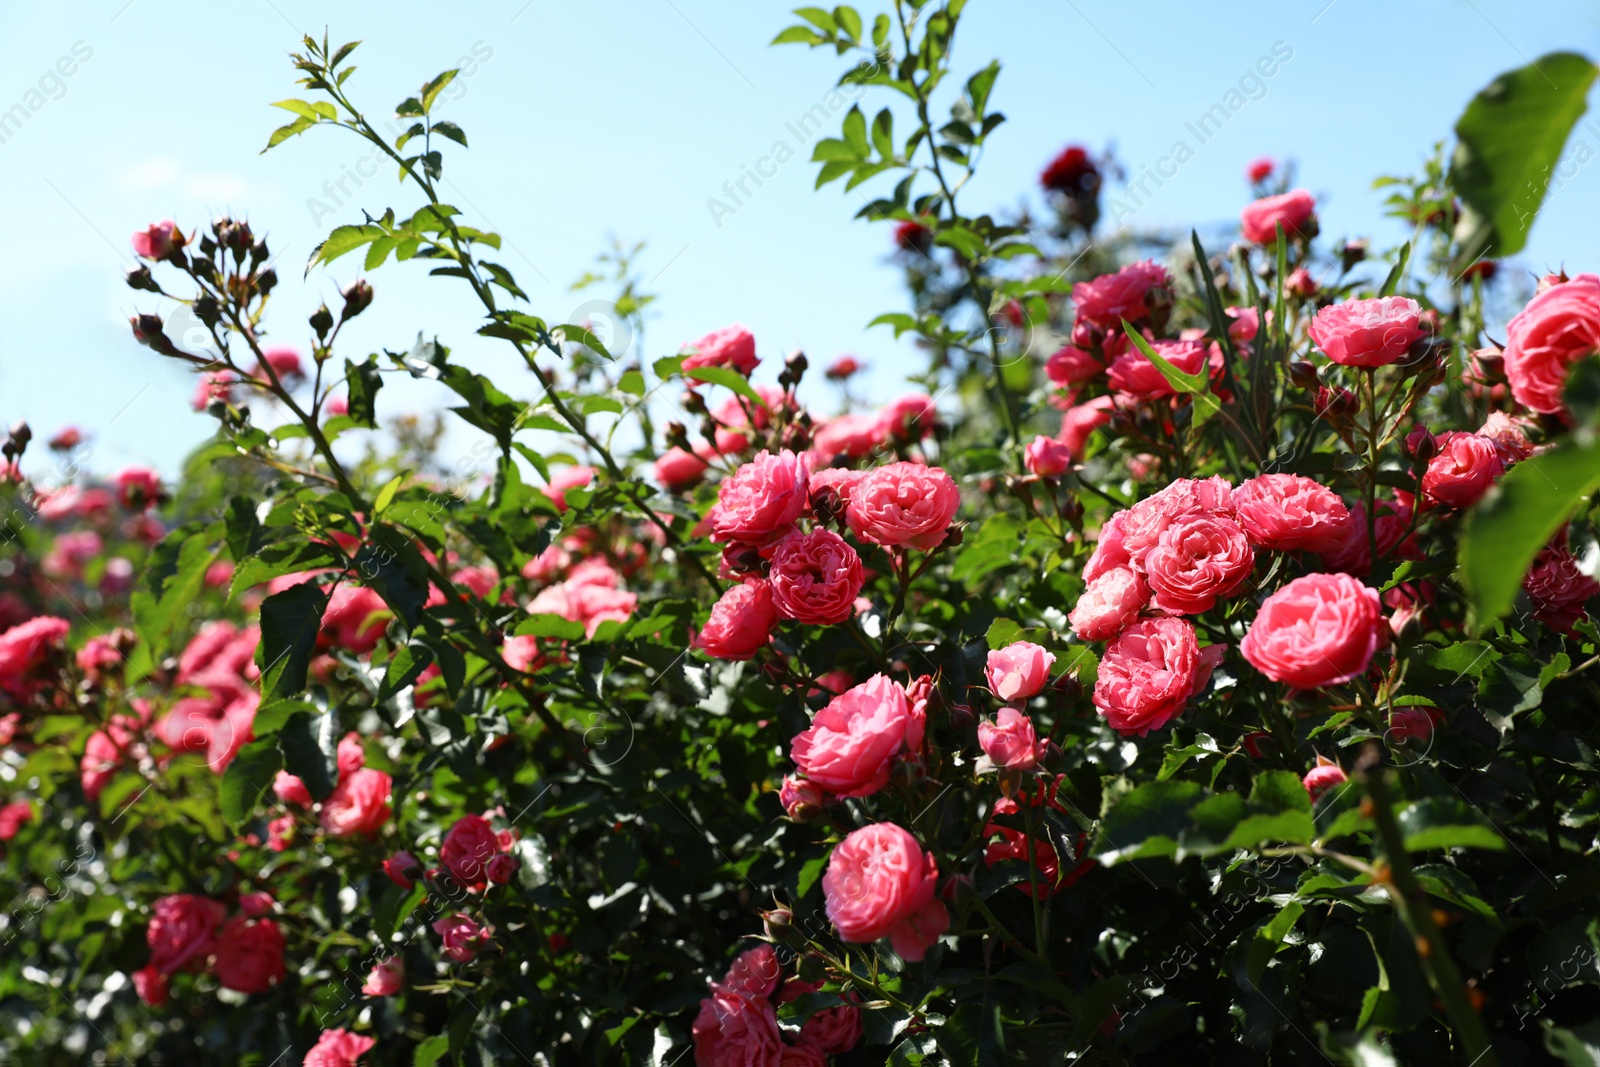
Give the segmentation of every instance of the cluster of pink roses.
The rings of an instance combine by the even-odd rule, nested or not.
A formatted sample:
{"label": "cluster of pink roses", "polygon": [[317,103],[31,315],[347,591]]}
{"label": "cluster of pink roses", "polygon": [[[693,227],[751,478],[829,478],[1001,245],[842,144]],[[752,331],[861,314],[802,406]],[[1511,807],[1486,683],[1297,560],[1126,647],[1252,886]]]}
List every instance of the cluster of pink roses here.
{"label": "cluster of pink roses", "polygon": [[[336,754],[338,780],[334,790],[320,805],[319,822],[328,834],[339,837],[360,835],[374,837],[391,816],[390,795],[393,781],[388,773],[365,767],[365,752],[358,733],[350,732],[338,743]],[[285,771],[279,771],[273,784],[274,793],[287,807],[312,808],[313,799],[303,781]],[[273,848],[282,851],[281,842],[290,826],[281,826],[276,819],[273,828]]]}
{"label": "cluster of pink roses", "polygon": [[[720,483],[718,501],[705,520],[713,540],[724,544],[722,573],[740,583],[722,595],[693,646],[718,659],[749,659],[764,647],[780,617],[815,626],[842,623],[855,614],[866,575],[858,551],[828,524],[847,529],[858,541],[883,546],[893,551],[937,549],[945,541],[960,498],[954,482],[943,469],[902,461],[860,472],[835,468],[811,472],[805,456],[786,450],[760,453]],[[810,519],[810,530],[799,524]]]}
{"label": "cluster of pink roses", "polygon": [[712,982],[710,995],[704,999],[692,1027],[696,1067],[825,1067],[829,1055],[846,1053],[855,1047],[864,1034],[859,1008],[848,1003],[812,1013],[797,1030],[785,1030],[778,1022],[775,1009],[821,987],[798,977],[783,978],[783,968],[773,947],[762,943],[740,954],[720,982]]}
{"label": "cluster of pink roses", "polygon": [[170,976],[181,971],[212,973],[223,987],[244,994],[264,992],[285,977],[285,939],[276,922],[269,917],[276,904],[271,896],[260,890],[239,895],[238,912],[230,918],[223,902],[195,894],[173,894],[154,901],[146,933],[150,954],[149,964],[132,975],[136,991],[147,1004],[160,1007],[168,1001]]}

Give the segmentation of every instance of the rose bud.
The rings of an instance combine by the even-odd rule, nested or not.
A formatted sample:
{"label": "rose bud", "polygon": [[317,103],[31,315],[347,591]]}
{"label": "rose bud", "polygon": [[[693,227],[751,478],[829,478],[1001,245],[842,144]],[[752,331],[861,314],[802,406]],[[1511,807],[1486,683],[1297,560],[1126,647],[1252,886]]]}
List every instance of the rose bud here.
{"label": "rose bud", "polygon": [[374,294],[370,283],[363,279],[356,279],[344,288],[342,292],[344,304],[341,314],[341,322],[359,315],[371,304]]}
{"label": "rose bud", "polygon": [[1305,298],[1311,298],[1316,296],[1318,289],[1316,282],[1305,268],[1296,268],[1285,281],[1285,287],[1294,296]]}
{"label": "rose bud", "polygon": [[953,729],[963,733],[972,727],[975,717],[974,711],[970,705],[962,703],[951,703],[949,711],[949,721]]}
{"label": "rose bud", "polygon": [[141,264],[128,270],[125,276],[127,284],[133,289],[155,292],[159,292],[160,288],[154,280],[148,266]]}
{"label": "rose bud", "polygon": [[1367,257],[1368,243],[1365,239],[1357,239],[1346,242],[1341,252],[1342,267],[1344,271],[1348,271],[1361,262]]}
{"label": "rose bud", "polygon": [[1349,419],[1359,410],[1359,401],[1353,392],[1342,388],[1333,389],[1326,386],[1318,386],[1315,404],[1317,415],[1337,423]]}
{"label": "rose bud", "polygon": [[141,314],[130,317],[130,325],[137,341],[163,354],[171,354],[174,350],[173,345],[164,333],[164,324],[159,316],[151,314]]}
{"label": "rose bud", "polygon": [[780,906],[761,913],[766,935],[773,940],[782,941],[793,929],[793,913],[787,908]]}
{"label": "rose bud", "polygon": [[670,447],[682,449],[683,451],[692,453],[692,448],[687,435],[686,427],[680,422],[672,421],[666,425],[666,442]]}
{"label": "rose bud", "polygon": [[1420,427],[1408,433],[1405,439],[1405,448],[1408,455],[1415,460],[1422,462],[1426,462],[1432,459],[1438,450],[1438,443],[1433,434],[1425,427]]}
{"label": "rose bud", "polygon": [[333,325],[333,319],[330,311],[324,303],[308,319],[309,324],[320,339],[326,336]]}
{"label": "rose bud", "polygon": [[1317,388],[1321,385],[1317,368],[1312,363],[1302,360],[1297,360],[1289,362],[1289,374],[1292,384],[1299,388],[1307,390]]}
{"label": "rose bud", "polygon": [[707,414],[707,407],[703,397],[695,389],[686,389],[680,400],[680,405],[688,414],[703,415]]}
{"label": "rose bud", "polygon": [[948,878],[939,891],[940,897],[948,904],[959,907],[963,901],[969,899],[974,890],[974,883],[970,876],[963,874],[958,874]]}
{"label": "rose bud", "polygon": [[275,270],[270,267],[257,276],[255,285],[257,290],[262,296],[267,296],[276,285],[278,280]]}

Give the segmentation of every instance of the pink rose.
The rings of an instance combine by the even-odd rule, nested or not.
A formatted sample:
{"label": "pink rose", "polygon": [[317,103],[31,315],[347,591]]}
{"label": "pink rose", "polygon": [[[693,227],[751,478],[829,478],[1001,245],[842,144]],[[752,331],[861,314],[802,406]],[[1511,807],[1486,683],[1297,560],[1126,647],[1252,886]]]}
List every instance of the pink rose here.
{"label": "pink rose", "polygon": [[316,1045],[307,1054],[303,1062],[303,1067],[356,1067],[361,1056],[374,1047],[376,1041],[372,1038],[351,1034],[341,1028],[322,1032]]}
{"label": "pink rose", "polygon": [[169,1002],[169,986],[167,976],[152,966],[147,966],[133,972],[131,976],[136,993],[142,1002],[151,1007],[163,1007]]}
{"label": "pink rose", "polygon": [[1230,306],[1224,309],[1231,320],[1228,329],[1229,337],[1238,344],[1246,344],[1251,341],[1258,335],[1260,326],[1260,315],[1258,309],[1254,307]]}
{"label": "pink rose", "polygon": [[1469,508],[1484,496],[1505,470],[1498,445],[1489,438],[1462,432],[1449,432],[1438,436],[1438,452],[1429,462],[1421,482],[1425,499],[1431,504],[1457,508]]}
{"label": "pink rose", "polygon": [[1316,803],[1330,790],[1348,781],[1348,776],[1339,766],[1323,757],[1319,756],[1317,765],[1304,776],[1303,783],[1311,797],[1312,802]]}
{"label": "pink rose", "polygon": [[1503,356],[1505,373],[1515,400],[1531,410],[1544,414],[1562,414],[1565,410],[1562,395],[1570,365],[1600,349],[1600,275],[1583,274],[1538,293],[1509,323]]}
{"label": "pink rose", "polygon": [[773,947],[768,944],[759,944],[739,954],[722,980],[711,984],[715,992],[754,1001],[769,999],[777,989],[781,978],[782,966]]}
{"label": "pink rose", "polygon": [[1111,422],[1115,401],[1111,396],[1101,396],[1071,407],[1063,413],[1062,426],[1059,437],[1067,446],[1074,457],[1083,458],[1088,440],[1095,431]]}
{"label": "pink rose", "polygon": [[374,966],[362,988],[362,993],[368,996],[386,997],[395,995],[404,987],[405,971],[403,960],[398,955],[379,962]]}
{"label": "pink rose", "polygon": [[485,885],[487,863],[501,850],[499,841],[489,822],[480,816],[469,813],[461,817],[447,833],[440,847],[440,862],[454,878],[469,887]]}
{"label": "pink rose", "polygon": [[1148,602],[1149,591],[1142,576],[1125,566],[1102,571],[1088,586],[1069,615],[1069,621],[1076,636],[1082,641],[1103,641],[1114,637],[1134,621]]}
{"label": "pink rose", "polygon": [[124,507],[132,511],[140,511],[162,502],[167,497],[162,489],[159,476],[152,469],[141,467],[127,467],[116,474],[115,481],[117,497]]}
{"label": "pink rose", "polygon": [[1302,188],[1282,194],[1260,198],[1241,211],[1241,233],[1245,240],[1258,245],[1272,244],[1275,240],[1277,224],[1281,223],[1286,237],[1292,237],[1297,233],[1307,237],[1315,235],[1315,199],[1309,191]]}
{"label": "pink rose", "polygon": [[949,926],[949,915],[943,903],[935,896],[939,869],[932,853],[925,853],[911,833],[892,823],[876,823],[851,832],[834,850],[822,880],[825,896],[825,908],[841,942],[863,944],[888,936],[896,953],[909,962],[920,961]]}
{"label": "pink rose", "polygon": [[1504,412],[1496,411],[1489,415],[1477,433],[1495,442],[1503,463],[1507,468],[1530,457],[1534,452],[1534,447],[1521,425]]}
{"label": "pink rose", "polygon": [[443,956],[454,962],[470,962],[487,942],[492,934],[492,928],[482,926],[464,913],[457,913],[441,918],[432,924],[432,929],[441,936]]}
{"label": "pink rose", "polygon": [[1161,727],[1182,711],[1188,701],[1204,687],[1223,652],[1222,646],[1199,647],[1193,625],[1181,618],[1161,617],[1136,621],[1109,644],[1099,667],[1092,701],[1111,727],[1126,735],[1144,735]]}
{"label": "pink rose", "polygon": [[1029,772],[1037,766],[1041,747],[1031,718],[1016,709],[1008,706],[1000,709],[994,722],[985,721],[978,724],[978,741],[985,756],[997,769]]}
{"label": "pink rose", "polygon": [[782,1050],[778,1067],[827,1067],[827,1056],[822,1050],[813,1045],[799,1044],[800,1045],[785,1046]]}
{"label": "pink rose", "polygon": [[1165,267],[1152,261],[1144,261],[1128,265],[1114,274],[1103,275],[1088,282],[1075,283],[1071,295],[1078,320],[1092,323],[1107,331],[1120,330],[1123,319],[1133,322],[1149,315],[1151,291],[1171,289],[1172,277]]}
{"label": "pink rose", "polygon": [[33,820],[34,815],[31,802],[24,800],[17,800],[0,807],[0,841],[10,840],[14,838],[24,825]]}
{"label": "pink rose", "polygon": [[808,505],[808,473],[805,457],[784,449],[776,455],[769,452],[759,453],[720,484],[718,501],[708,516],[714,542],[730,541],[757,545],[773,541],[786,534]]}
{"label": "pink rose", "polygon": [[284,977],[286,970],[284,962],[285,938],[274,920],[268,918],[250,919],[238,915],[224,926],[218,939],[215,973],[222,987],[244,994],[263,993]]}
{"label": "pink rose", "polygon": [[1241,528],[1233,519],[1205,513],[1197,513],[1174,522],[1163,531],[1157,544],[1145,557],[1144,568],[1154,608],[1175,614],[1197,614],[1210,609],[1218,599],[1236,594],[1249,578],[1254,566],[1254,555]]}
{"label": "pink rose", "polygon": [[1333,362],[1346,366],[1361,367],[1379,367],[1389,365],[1404,357],[1415,342],[1427,334],[1419,325],[1422,309],[1416,301],[1405,297],[1391,296],[1374,299],[1352,300],[1319,309],[1308,329],[1309,336]]}
{"label": "pink rose", "polygon": [[1255,476],[1236,487],[1231,496],[1235,517],[1252,545],[1259,548],[1281,551],[1329,552],[1339,547],[1351,527],[1350,512],[1341,499],[1329,489],[1310,479],[1299,475],[1276,473]]}
{"label": "pink rose", "polygon": [[1060,439],[1040,435],[1027,445],[1025,451],[1025,459],[1028,470],[1035,475],[1042,477],[1056,477],[1066,472],[1071,467],[1074,457],[1072,447]]}
{"label": "pink rose", "polygon": [[989,651],[986,663],[986,679],[992,692],[1002,701],[1024,700],[1037,694],[1048,681],[1049,669],[1056,658],[1039,645],[1019,640],[1001,649]]}
{"label": "pink rose", "polygon": [[706,460],[680,447],[674,447],[665,452],[655,461],[653,470],[656,481],[668,491],[679,491],[694,486],[700,482],[709,466]]}
{"label": "pink rose", "polygon": [[[267,347],[262,350],[263,363],[270,368],[281,379],[297,379],[305,377],[300,353],[295,348],[286,346]],[[258,366],[254,372],[254,376],[265,377],[263,370]]]}
{"label": "pink rose", "polygon": [[191,894],[176,894],[157,899],[152,906],[146,937],[151,952],[150,965],[162,974],[168,975],[191,966],[200,967],[217,948],[216,931],[227,913],[222,904],[209,898]]}
{"label": "pink rose", "polygon": [[131,237],[131,244],[136,255],[144,259],[155,260],[165,259],[176,248],[183,245],[183,235],[178,231],[174,220],[168,219],[157,223],[152,223],[143,230],[135,232]]}
{"label": "pink rose", "polygon": [[1387,627],[1378,593],[1347,574],[1316,573],[1293,580],[1266,599],[1240,645],[1243,656],[1267,677],[1297,689],[1311,689],[1341,684],[1361,675],[1387,638]]}
{"label": "pink rose", "polygon": [[421,864],[410,852],[402,850],[383,861],[382,868],[386,876],[401,889],[409,891],[414,885],[413,875],[421,871]]}
{"label": "pink rose", "polygon": [[[1158,543],[1167,528],[1189,517],[1204,515],[1232,518],[1231,486],[1221,478],[1216,476],[1206,479],[1177,479],[1161,490],[1114,517],[1118,522],[1106,524],[1113,538],[1108,544],[1106,529],[1101,531],[1100,544],[1090,562],[1101,561],[1093,571],[1086,565],[1085,578],[1091,580],[1108,567],[1128,565],[1142,572],[1148,554]],[[1106,555],[1101,558],[1100,547],[1106,548]]]}
{"label": "pink rose", "polygon": [[765,997],[751,997],[717,990],[702,1002],[700,1010],[692,1025],[696,1067],[780,1067],[785,1048],[772,1005]]}
{"label": "pink rose", "polygon": [[[1111,362],[1108,373],[1108,382],[1113,389],[1137,398],[1152,399],[1174,395],[1176,391],[1158,367],[1136,347],[1131,348]],[[1209,355],[1207,346],[1201,341],[1175,341],[1160,340],[1150,343],[1155,352],[1178,370],[1188,374],[1198,373],[1208,367]]]}
{"label": "pink rose", "polygon": [[1045,368],[1047,377],[1054,383],[1063,388],[1089,381],[1105,370],[1105,365],[1090,352],[1075,345],[1068,345],[1059,349],[1048,358]]}
{"label": "pink rose", "polygon": [[915,715],[905,689],[884,674],[878,674],[838,696],[816,714],[811,726],[792,740],[791,757],[806,778],[839,797],[860,797],[875,793],[887,783],[893,759],[903,751],[921,749],[923,722]]}
{"label": "pink rose", "polygon": [[[828,379],[836,381],[843,381],[853,376],[862,369],[862,365],[853,355],[843,354],[835,358],[825,371],[825,375]],[[898,233],[901,226],[908,225],[917,229],[924,229],[916,223],[902,223],[896,227]]]}
{"label": "pink rose", "polygon": [[1522,583],[1538,620],[1552,629],[1572,635],[1577,622],[1585,616],[1587,601],[1600,594],[1600,582],[1580,571],[1576,560],[1563,543],[1553,543],[1539,554]]}
{"label": "pink rose", "polygon": [[836,533],[825,528],[807,533],[793,533],[777,544],[772,556],[770,574],[771,600],[781,614],[805,624],[828,625],[841,623],[852,617],[864,580],[861,560],[855,549]]}
{"label": "pink rose", "polygon": [[564,468],[552,475],[542,491],[560,512],[565,512],[568,506],[566,496],[568,490],[585,488],[593,482],[597,473],[594,467],[582,465]]}
{"label": "pink rose", "polygon": [[271,893],[261,890],[240,893],[238,903],[239,909],[245,916],[253,918],[270,914],[275,910],[276,902]]}
{"label": "pink rose", "polygon": [[39,616],[13,626],[0,635],[0,689],[20,702],[27,702],[43,683],[42,675],[53,659],[62,651],[70,626],[67,620],[52,616]]}
{"label": "pink rose", "polygon": [[938,414],[933,399],[925,393],[912,393],[900,397],[885,405],[879,412],[877,417],[883,434],[888,438],[905,443],[915,442],[923,438],[934,429]]}
{"label": "pink rose", "polygon": [[943,543],[948,528],[959,506],[959,493],[954,481],[943,469],[906,462],[896,462],[871,470],[851,489],[846,510],[846,519],[851,530],[859,539],[884,546],[910,546],[930,552]]}
{"label": "pink rose", "polygon": [[1248,164],[1244,173],[1248,181],[1258,184],[1264,181],[1273,174],[1275,162],[1269,157],[1259,157]]}
{"label": "pink rose", "polygon": [[530,614],[555,614],[584,625],[586,635],[593,638],[604,621],[627,621],[637,605],[637,595],[615,587],[616,574],[607,567],[584,575],[574,568],[574,576],[567,581],[544,589],[526,606]]}
{"label": "pink rose", "polygon": [[1391,737],[1396,741],[1403,742],[1412,740],[1425,741],[1430,738],[1437,724],[1443,720],[1443,714],[1436,707],[1424,705],[1414,705],[1394,709],[1391,714],[1386,736]]}
{"label": "pink rose", "polygon": [[846,1004],[821,1010],[810,1016],[802,1026],[797,1043],[803,1047],[811,1047],[824,1054],[841,1054],[852,1050],[865,1035],[859,1008],[853,1005]]}
{"label": "pink rose", "polygon": [[391,612],[381,596],[371,588],[344,583],[338,586],[330,596],[323,617],[317,645],[324,650],[338,648],[359,656],[371,652],[382,638]]}
{"label": "pink rose", "polygon": [[365,761],[365,751],[358,733],[351,731],[342,738],[336,748],[336,763],[338,775],[342,778],[362,768]]}
{"label": "pink rose", "polygon": [[682,367],[685,371],[701,367],[728,367],[746,376],[750,374],[760,362],[756,354],[754,338],[750,331],[742,325],[734,324],[709,333],[687,347],[693,350],[683,359]]}
{"label": "pink rose", "polygon": [[878,414],[855,413],[842,415],[828,420],[814,429],[811,441],[812,452],[817,462],[827,465],[841,455],[853,460],[863,458],[886,443],[886,427]]}
{"label": "pink rose", "polygon": [[766,645],[779,618],[771,584],[759,579],[751,579],[727,589],[713,607],[706,626],[696,634],[690,645],[716,659],[731,660],[749,660]]}
{"label": "pink rose", "polygon": [[323,828],[332,836],[373,835],[389,820],[391,812],[389,798],[392,782],[389,774],[369,768],[361,768],[344,777],[322,806],[320,818]]}

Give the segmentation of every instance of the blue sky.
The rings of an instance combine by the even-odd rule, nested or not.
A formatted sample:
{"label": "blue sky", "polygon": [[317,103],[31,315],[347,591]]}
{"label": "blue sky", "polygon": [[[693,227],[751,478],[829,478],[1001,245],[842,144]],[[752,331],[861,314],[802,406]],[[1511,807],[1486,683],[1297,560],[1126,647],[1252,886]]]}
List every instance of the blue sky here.
{"label": "blue sky", "polygon": [[[869,395],[890,396],[917,353],[866,321],[903,305],[885,227],[852,220],[860,200],[835,185],[816,193],[806,147],[731,215],[715,218],[707,202],[781,140],[796,141],[785,125],[821,99],[846,62],[827,51],[766,44],[791,19],[784,4],[726,0],[486,0],[454,5],[293,0],[77,0],[9,9],[0,45],[0,109],[44,101],[0,146],[0,188],[9,204],[9,253],[0,264],[0,419],[27,418],[41,436],[72,422],[94,432],[94,468],[146,461],[169,471],[211,430],[209,418],[190,412],[188,372],[130,341],[127,315],[163,307],[122,284],[131,230],[168,216],[188,231],[224,210],[245,216],[270,238],[283,281],[273,299],[274,340],[302,343],[305,315],[357,272],[353,258],[300,282],[300,265],[331,226],[416,202],[386,168],[356,184],[367,149],[352,137],[317,130],[261,157],[267,134],[287,117],[267,104],[296,92],[287,58],[303,30],[363,41],[351,90],[378,117],[433,74],[475,57],[441,112],[467,129],[472,150],[446,154],[446,193],[474,221],[505,235],[504,256],[544,317],[562,322],[586,300],[568,288],[613,237],[650,243],[640,267],[661,299],[642,342],[647,360],[733,320],[750,325],[767,360],[757,378],[775,375],[784,352],[803,347],[815,363],[852,351],[872,365]],[[1600,55],[1600,9],[1582,2],[1312,0],[1211,4],[972,0],[957,42],[956,65],[967,72],[998,56],[1004,64],[991,104],[1008,114],[964,200],[969,209],[1007,209],[1036,198],[1035,173],[1067,141],[1113,146],[1133,174],[1162,155],[1265,54],[1293,50],[1264,87],[1137,212],[1140,227],[1227,223],[1248,198],[1241,168],[1260,154],[1296,159],[1300,181],[1318,195],[1324,234],[1400,239],[1369,183],[1376,174],[1414,171],[1475,91],[1496,74],[1558,48]],[[477,308],[451,283],[410,264],[373,273],[379,303],[346,333],[349,355],[406,346],[419,330],[438,335],[465,362],[529,396],[532,384],[493,341],[476,338]],[[1578,168],[1550,195],[1520,262],[1529,269],[1600,270],[1600,167]],[[383,413],[443,402],[442,396],[410,383],[386,392]]]}

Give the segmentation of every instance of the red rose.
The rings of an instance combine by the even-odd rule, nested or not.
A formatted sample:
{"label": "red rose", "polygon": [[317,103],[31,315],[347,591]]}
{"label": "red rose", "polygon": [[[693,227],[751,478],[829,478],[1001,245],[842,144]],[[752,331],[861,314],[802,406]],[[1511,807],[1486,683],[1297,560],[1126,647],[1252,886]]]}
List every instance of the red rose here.
{"label": "red rose", "polygon": [[1304,777],[1303,783],[1314,803],[1320,800],[1328,791],[1337,787],[1348,781],[1348,776],[1339,766],[1323,757],[1318,756],[1318,765],[1312,768]]}
{"label": "red rose", "polygon": [[461,816],[447,833],[440,847],[440,862],[457,880],[468,886],[482,886],[486,883],[488,862],[501,851],[499,840],[488,821],[474,813]]}
{"label": "red rose", "polygon": [[845,516],[851,530],[859,539],[886,546],[910,546],[926,551],[936,548],[944,541],[949,525],[960,504],[959,493],[952,478],[943,469],[906,462],[896,462],[871,470],[851,488]]}
{"label": "red rose", "polygon": [[163,974],[170,974],[192,965],[202,965],[217,947],[216,929],[226,915],[225,907],[215,900],[192,894],[177,894],[158,899],[152,906],[146,937],[151,953],[150,965]]}
{"label": "red rose", "polygon": [[1523,586],[1534,609],[1536,618],[1550,628],[1572,635],[1577,622],[1585,616],[1587,601],[1600,594],[1600,582],[1579,570],[1577,561],[1563,543],[1553,543],[1539,554],[1524,580]]}
{"label": "red rose", "polygon": [[1240,646],[1243,656],[1267,677],[1299,689],[1312,689],[1346,682],[1364,673],[1374,654],[1387,640],[1387,627],[1378,593],[1349,575],[1316,573],[1293,580],[1266,599]]}
{"label": "red rose", "polygon": [[1092,701],[1111,727],[1124,734],[1143,736],[1169,722],[1203,688],[1224,651],[1219,644],[1200,649],[1193,625],[1181,618],[1162,617],[1136,621],[1110,643],[1100,664]]}
{"label": "red rose", "polygon": [[1060,439],[1039,435],[1026,446],[1024,458],[1029,472],[1041,477],[1056,477],[1066,472],[1072,465],[1074,454],[1072,447],[1066,442]]}
{"label": "red rose", "polygon": [[1099,170],[1086,149],[1079,145],[1069,145],[1048,163],[1040,175],[1039,184],[1046,190],[1071,195],[1096,191],[1099,185]]}
{"label": "red rose", "polygon": [[1151,604],[1159,610],[1175,614],[1197,614],[1210,609],[1219,598],[1234,595],[1249,578],[1254,566],[1254,555],[1239,524],[1227,517],[1201,513],[1177,520],[1163,531],[1157,545],[1145,556],[1144,569],[1151,593]]}
{"label": "red rose", "polygon": [[713,607],[706,626],[695,635],[691,645],[716,659],[731,660],[749,660],[768,643],[773,628],[778,620],[772,589],[768,582],[758,579],[751,579],[729,588]]}
{"label": "red rose", "polygon": [[832,530],[818,529],[806,534],[793,533],[777,544],[771,559],[770,582],[772,602],[783,616],[811,625],[830,625],[844,622],[852,616],[864,579],[861,560],[855,549]]}
{"label": "red rose", "polygon": [[215,972],[223,988],[246,994],[265,992],[286,974],[284,962],[285,939],[277,924],[270,918],[250,919],[238,915],[224,926],[218,941]]}
{"label": "red rose", "polygon": [[388,821],[392,810],[389,801],[392,782],[389,774],[369,768],[359,768],[343,778],[321,807],[320,820],[324,829],[332,836],[373,835]]}
{"label": "red rose", "polygon": [[307,1054],[303,1062],[303,1067],[356,1067],[358,1060],[375,1045],[375,1039],[349,1033],[341,1028],[322,1032],[317,1043]]}
{"label": "red rose", "polygon": [[38,676],[63,645],[64,640],[70,629],[70,624],[64,619],[51,616],[39,616],[13,626],[0,635],[0,689],[20,702],[28,702],[43,682]]}
{"label": "red rose", "polygon": [[1451,432],[1438,436],[1438,452],[1429,462],[1421,482],[1425,499],[1432,504],[1458,508],[1468,508],[1484,496],[1505,470],[1499,447],[1493,440],[1471,433]]}
{"label": "red rose", "polygon": [[487,942],[492,934],[492,928],[484,927],[462,912],[438,919],[432,926],[433,930],[441,936],[443,954],[450,960],[456,962],[470,962]]}

